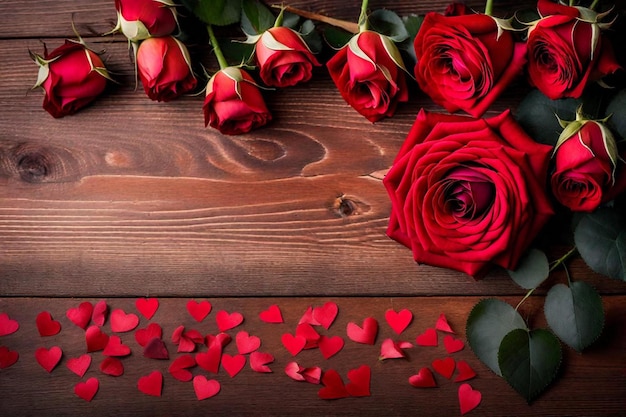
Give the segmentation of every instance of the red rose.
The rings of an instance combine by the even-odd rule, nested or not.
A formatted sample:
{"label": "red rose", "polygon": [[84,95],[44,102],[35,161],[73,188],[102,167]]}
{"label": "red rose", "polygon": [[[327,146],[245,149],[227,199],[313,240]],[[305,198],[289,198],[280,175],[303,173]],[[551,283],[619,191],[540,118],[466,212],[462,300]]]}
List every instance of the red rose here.
{"label": "red rose", "polygon": [[392,116],[395,111],[398,102],[408,102],[408,95],[402,59],[396,46],[388,37],[372,31],[363,31],[355,36],[327,62],[327,67],[332,78],[339,91],[346,102],[371,122],[375,122],[383,118]]}
{"label": "red rose", "polygon": [[137,42],[152,37],[166,36],[171,34],[177,29],[177,23],[175,5],[171,0],[115,0],[115,6],[118,16],[118,22],[115,30],[120,30],[130,41]]}
{"label": "red rose", "polygon": [[493,17],[481,14],[471,14],[456,16],[445,16],[435,13],[427,13],[414,42],[417,61],[414,71],[419,87],[435,102],[450,112],[462,110],[475,117],[480,117],[515,78],[521,73],[525,63],[526,49],[524,43],[515,43],[511,33],[505,30],[499,35],[498,24]]}
{"label": "red rose", "polygon": [[45,93],[43,108],[54,117],[58,118],[72,114],[92,101],[104,91],[109,76],[100,57],[80,43],[66,40],[65,44],[55,49],[50,54],[44,49],[44,58],[33,54],[34,59],[40,67],[38,79],[35,87],[41,86]]}
{"label": "red rose", "polygon": [[601,204],[611,200],[618,194],[626,189],[626,172],[620,169],[617,183],[616,176],[618,169],[618,161],[617,146],[611,133],[603,123],[591,120],[585,120],[582,124],[578,121],[572,123],[580,125],[572,130],[565,130],[567,136],[557,144],[555,155],[555,170],[552,175],[551,182],[553,194],[560,203],[574,211],[592,212]]}
{"label": "red rose", "polygon": [[219,71],[209,80],[206,90],[206,96],[203,107],[205,120],[205,126],[209,125],[225,134],[241,134],[264,125],[271,120],[271,115],[266,106],[260,91],[253,79],[246,71],[236,67],[228,67]]}
{"label": "red rose", "polygon": [[188,51],[184,44],[169,35],[168,37],[150,38],[141,42],[139,46],[136,59],[138,72],[146,93],[152,100],[161,101],[169,101],[196,88],[197,81],[192,71]]}
{"label": "red rose", "polygon": [[412,249],[416,262],[458,270],[475,277],[485,273],[492,263],[513,270],[519,259],[553,212],[545,190],[547,170],[552,147],[534,142],[521,128],[507,110],[494,118],[480,119],[445,114],[429,113],[421,110],[405,142],[383,182],[391,198],[392,210],[387,235]]}
{"label": "red rose", "polygon": [[266,85],[277,87],[286,87],[310,80],[313,66],[319,66],[319,63],[302,38],[298,33],[287,27],[273,27],[262,34],[256,44],[256,58],[260,71],[260,77]]}
{"label": "red rose", "polygon": [[543,18],[530,28],[528,36],[528,72],[531,83],[550,99],[557,99],[566,97],[579,98],[588,82],[596,80],[620,68],[614,57],[612,46],[602,34],[598,35],[605,24],[595,22],[597,14],[588,9],[560,5],[547,0],[539,0],[538,9]]}

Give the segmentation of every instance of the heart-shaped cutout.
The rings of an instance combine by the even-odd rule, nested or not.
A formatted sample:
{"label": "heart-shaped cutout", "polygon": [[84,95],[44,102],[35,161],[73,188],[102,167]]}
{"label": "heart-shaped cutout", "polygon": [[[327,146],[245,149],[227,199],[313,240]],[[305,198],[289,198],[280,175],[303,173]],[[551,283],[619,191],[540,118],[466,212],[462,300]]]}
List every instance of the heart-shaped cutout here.
{"label": "heart-shaped cutout", "polygon": [[43,311],[37,315],[36,320],[36,324],[39,334],[43,337],[51,336],[55,335],[59,333],[61,329],[61,325],[59,321],[54,320],[49,312]]}
{"label": "heart-shaped cutout", "polygon": [[469,384],[465,383],[459,386],[458,393],[458,397],[460,408],[461,414],[463,415],[471,411],[477,407],[481,403],[482,396],[481,392],[472,388]]}
{"label": "heart-shaped cutout", "polygon": [[224,332],[238,326],[243,322],[244,318],[241,313],[236,312],[230,313],[224,310],[220,310],[216,315],[216,321],[218,328],[220,332]]}
{"label": "heart-shaped cutout", "polygon": [[332,369],[327,370],[329,371],[324,372],[321,382],[324,386],[318,392],[318,397],[322,399],[329,399],[327,400],[345,398],[349,396],[349,394],[345,386],[341,377],[338,372]]}
{"label": "heart-shaped cutout", "polygon": [[42,347],[36,349],[35,354],[36,360],[42,368],[46,370],[49,374],[57,366],[62,356],[62,352],[61,348],[57,346],[54,346],[49,349]]}
{"label": "heart-shaped cutout", "polygon": [[169,360],[169,353],[165,344],[162,339],[155,337],[149,341],[144,348],[143,352],[143,356],[152,359],[165,360]]}
{"label": "heart-shaped cutout", "polygon": [[77,383],[74,387],[74,393],[79,397],[88,402],[92,400],[96,394],[99,388],[99,381],[96,377],[92,377],[83,382]]}
{"label": "heart-shaped cutout", "polygon": [[301,373],[305,368],[302,367],[295,362],[290,362],[286,365],[285,369],[285,373],[292,379],[296,381],[305,381],[304,377]]}
{"label": "heart-shaped cutout", "polygon": [[220,362],[221,362],[222,350],[221,346],[214,344],[206,352],[196,353],[195,358],[197,365],[209,372],[214,373],[218,373]]}
{"label": "heart-shaped cutout", "polygon": [[192,380],[193,376],[189,369],[196,366],[196,362],[195,358],[191,355],[182,355],[175,359],[170,366],[168,370],[171,375],[176,379],[183,382],[187,382]]}
{"label": "heart-shaped cutout", "polygon": [[403,309],[397,312],[393,309],[388,309],[385,313],[385,318],[387,322],[394,332],[399,335],[407,328],[412,321],[413,315],[411,311],[407,309]]}
{"label": "heart-shaped cutout", "polygon": [[68,359],[66,366],[70,370],[77,375],[82,378],[90,366],[92,359],[89,354],[84,354],[79,357]]}
{"label": "heart-shaped cutout", "polygon": [[467,362],[463,360],[456,361],[456,368],[458,372],[457,376],[454,380],[454,382],[459,382],[466,381],[475,377],[476,373]]}
{"label": "heart-shaped cutout", "polygon": [[242,370],[246,363],[246,357],[241,354],[231,355],[224,353],[221,358],[221,364],[224,369],[232,379],[234,377]]}
{"label": "heart-shaped cutout", "polygon": [[427,328],[423,333],[419,334],[416,338],[416,344],[420,346],[431,346],[435,347],[438,346],[438,336],[436,330],[433,328]]}
{"label": "heart-shaped cutout", "polygon": [[446,350],[449,354],[457,352],[463,350],[464,346],[465,346],[463,341],[461,339],[457,339],[450,335],[446,335],[444,338],[444,346]]}
{"label": "heart-shaped cutout", "polygon": [[313,307],[309,306],[298,322],[298,325],[306,323],[314,326],[316,325],[320,325],[320,323],[316,321],[313,317]]}
{"label": "heart-shaped cutout", "polygon": [[11,366],[17,362],[19,358],[19,355],[17,351],[13,351],[8,348],[4,346],[0,346],[0,369],[5,369]]}
{"label": "heart-shaped cutout", "polygon": [[106,320],[108,312],[108,306],[104,300],[98,302],[93,306],[92,319],[93,323],[99,326],[103,326]]}
{"label": "heart-shaped cutout", "polygon": [[391,359],[402,358],[406,357],[405,353],[398,343],[389,338],[383,341],[381,345],[379,360]]}
{"label": "heart-shaped cutout", "polygon": [[138,316],[132,313],[126,313],[121,309],[116,309],[111,312],[110,319],[111,330],[117,333],[121,333],[131,331],[135,329],[139,325],[139,320]]}
{"label": "heart-shaped cutout", "polygon": [[221,388],[220,383],[216,380],[208,380],[204,375],[198,375],[193,378],[193,384],[195,393],[198,400],[204,400],[212,397],[218,394]]}
{"label": "heart-shaped cutout", "polygon": [[363,344],[374,345],[375,341],[378,331],[378,321],[372,317],[368,317],[363,320],[362,326],[357,325],[356,323],[350,322],[347,325],[346,331],[349,339],[355,342]]}
{"label": "heart-shaped cutout", "polygon": [[101,362],[100,367],[100,371],[105,374],[111,376],[117,377],[123,375],[124,369],[122,362],[118,358],[112,357],[107,357]]}
{"label": "heart-shaped cutout", "polygon": [[229,334],[225,333],[219,333],[216,335],[210,335],[210,334],[206,336],[206,345],[210,348],[215,344],[219,345],[222,349],[226,347],[232,340],[232,338]]}
{"label": "heart-shaped cutout", "polygon": [[431,364],[432,368],[438,373],[448,379],[450,379],[454,372],[455,368],[455,361],[452,357],[447,357],[443,359],[435,359]]}
{"label": "heart-shaped cutout", "polygon": [[85,330],[91,319],[93,311],[93,305],[89,302],[83,302],[77,307],[70,308],[66,312],[66,317],[71,321],[77,326]]}
{"label": "heart-shaped cutout", "polygon": [[149,374],[145,376],[140,377],[137,384],[138,390],[147,395],[153,396],[160,397],[162,393],[163,381],[163,374],[159,371],[154,371]]}
{"label": "heart-shaped cutout", "polygon": [[135,301],[135,305],[137,309],[146,319],[150,320],[154,315],[158,309],[159,305],[159,301],[155,298],[139,298]]}
{"label": "heart-shaped cutout", "polygon": [[0,313],[0,336],[4,336],[9,335],[15,332],[19,329],[19,323],[15,320],[11,319],[7,313]]}
{"label": "heart-shaped cutout", "polygon": [[348,371],[347,376],[350,382],[346,385],[346,389],[349,394],[354,397],[363,397],[370,396],[370,391],[371,369],[368,365],[363,365],[358,368]]}
{"label": "heart-shaped cutout", "polygon": [[284,347],[290,352],[292,356],[296,356],[299,352],[303,350],[307,342],[307,340],[302,336],[295,336],[289,333],[286,333],[281,336],[281,341]]}
{"label": "heart-shaped cutout", "polygon": [[314,384],[321,384],[322,369],[318,366],[315,367],[308,367],[301,371],[301,375],[304,377],[305,381]]}
{"label": "heart-shaped cutout", "polygon": [[307,323],[297,324],[295,335],[297,336],[301,336],[306,339],[306,343],[303,349],[310,349],[318,347],[318,342],[320,338],[320,334],[315,330],[311,324]]}
{"label": "heart-shaped cutout", "polygon": [[255,351],[250,354],[250,366],[254,371],[262,373],[270,373],[273,371],[266,365],[274,361],[274,356],[269,353]]}
{"label": "heart-shaped cutout", "polygon": [[444,313],[441,313],[435,324],[435,329],[441,331],[449,333],[455,333],[450,326]]}
{"label": "heart-shaped cutout", "polygon": [[278,305],[273,305],[269,306],[269,308],[259,313],[260,320],[266,323],[275,324],[284,322],[281,311]]}
{"label": "heart-shaped cutout", "polygon": [[162,329],[160,325],[156,323],[151,323],[145,328],[137,329],[135,332],[135,339],[140,346],[145,347],[152,339],[156,338],[161,339],[162,337]]}
{"label": "heart-shaped cutout", "polygon": [[317,307],[313,309],[312,314],[313,321],[318,323],[326,329],[329,329],[336,317],[338,313],[338,307],[336,303],[332,302],[326,302],[323,306]]}
{"label": "heart-shaped cutout", "polygon": [[110,336],[107,344],[103,351],[104,356],[108,356],[121,357],[130,355],[131,351],[130,347],[122,343],[120,337],[114,335]]}
{"label": "heart-shaped cutout", "polygon": [[436,380],[435,382],[434,375],[428,367],[423,367],[425,368],[420,369],[418,373],[409,377],[409,382],[412,386],[420,388],[428,388],[437,387]]}
{"label": "heart-shaped cutout", "polygon": [[212,309],[212,305],[209,301],[205,300],[199,302],[195,300],[189,300],[186,305],[186,308],[188,312],[196,322],[202,322],[211,311]]}
{"label": "heart-shaped cutout", "polygon": [[102,333],[101,329],[96,325],[88,327],[85,333],[85,337],[87,346],[87,352],[93,352],[97,351],[104,350],[107,345],[109,340],[109,336],[103,332]]}
{"label": "heart-shaped cutout", "polygon": [[249,333],[245,331],[239,331],[236,336],[236,343],[239,354],[247,354],[252,352],[258,349],[261,345],[261,341],[259,337],[249,335]]}
{"label": "heart-shaped cutout", "polygon": [[344,346],[344,340],[339,336],[334,336],[330,337],[326,336],[321,336],[318,342],[318,346],[321,352],[325,359],[328,359],[333,356],[337,354]]}

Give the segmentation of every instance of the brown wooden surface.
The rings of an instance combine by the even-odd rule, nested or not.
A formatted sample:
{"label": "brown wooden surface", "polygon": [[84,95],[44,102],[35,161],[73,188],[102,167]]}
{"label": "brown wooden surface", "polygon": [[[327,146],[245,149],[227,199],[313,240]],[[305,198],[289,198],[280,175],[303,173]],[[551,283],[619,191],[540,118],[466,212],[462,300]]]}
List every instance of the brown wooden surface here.
{"label": "brown wooden surface", "polygon": [[[346,105],[322,67],[310,84],[265,94],[275,120],[268,126],[247,135],[228,137],[203,126],[202,97],[185,97],[170,103],[152,103],[141,90],[133,91],[133,70],[125,40],[119,35],[100,37],[115,24],[113,0],[75,1],[0,1],[0,297],[0,309],[21,323],[18,333],[0,338],[0,344],[20,352],[19,363],[0,372],[0,415],[289,415],[459,415],[455,383],[438,378],[439,389],[419,390],[407,384],[407,377],[446,352],[442,348],[413,348],[408,360],[377,361],[380,340],[393,336],[383,317],[386,308],[411,308],[416,318],[403,337],[412,341],[444,311],[462,338],[469,309],[484,296],[501,296],[515,304],[525,293],[497,269],[480,282],[448,270],[414,265],[410,251],[384,236],[391,205],[381,182],[420,107],[440,110],[419,92],[398,109],[396,116],[373,125]],[[167,363],[144,358],[130,333],[121,335],[133,350],[123,377],[111,378],[98,372],[101,353],[95,353],[87,376],[97,376],[102,387],[90,404],[74,396],[72,388],[80,379],[65,367],[67,359],[85,352],[83,333],[65,317],[65,311],[83,301],[106,300],[110,307],[133,311],[135,297],[158,296],[162,306],[152,321],[161,323],[172,358],[176,349],[168,338],[179,324],[215,333],[214,312],[222,308],[243,313],[247,321],[239,328],[262,337],[263,349],[275,355],[272,375],[257,374],[248,368],[232,380],[222,371],[214,377],[223,382],[220,395],[198,403],[190,383],[180,383],[167,374]],[[453,357],[468,361],[479,374],[470,384],[483,393],[483,403],[470,415],[622,415],[626,402],[625,285],[592,273],[577,259],[569,267],[573,279],[586,279],[603,293],[608,322],[602,339],[583,356],[566,349],[561,379],[530,406],[501,379],[492,374],[467,348]],[[346,371],[365,363],[372,366],[372,397],[325,401],[316,398],[318,387],[289,380],[282,370],[292,358],[280,343],[280,334],[292,331],[305,308],[331,300],[339,304],[339,317],[326,334],[345,336],[345,323],[373,316],[382,324],[377,346],[362,346],[348,341],[340,355],[325,361],[317,351],[304,352],[295,359],[308,366],[337,369],[345,378]],[[73,116],[55,120],[41,109],[41,91],[30,91],[38,72],[27,51],[42,52],[44,41],[51,50],[72,36],[71,18],[89,45],[104,52],[105,64],[120,82],[92,105]],[[360,1],[288,1],[292,5],[339,18],[356,20]],[[371,1],[370,9],[386,7],[403,15],[443,9],[448,1]],[[165,371],[163,398],[146,397],[135,389],[137,379],[154,368]],[[36,347],[61,345],[65,355],[59,367],[49,375],[33,360]],[[63,325],[60,335],[42,339],[36,331],[35,316],[46,309]],[[183,307],[190,298],[210,299],[215,311],[201,324],[194,323]],[[284,309],[285,325],[261,324],[256,314],[274,302]],[[489,114],[517,105],[526,88],[518,84],[506,92]],[[542,290],[523,307],[533,324],[542,324]],[[192,52],[212,70],[216,69],[205,45],[191,45]],[[519,2],[496,2],[498,11],[512,10]],[[564,281],[564,273],[555,273],[549,282]],[[469,3],[480,10],[482,2]]]}

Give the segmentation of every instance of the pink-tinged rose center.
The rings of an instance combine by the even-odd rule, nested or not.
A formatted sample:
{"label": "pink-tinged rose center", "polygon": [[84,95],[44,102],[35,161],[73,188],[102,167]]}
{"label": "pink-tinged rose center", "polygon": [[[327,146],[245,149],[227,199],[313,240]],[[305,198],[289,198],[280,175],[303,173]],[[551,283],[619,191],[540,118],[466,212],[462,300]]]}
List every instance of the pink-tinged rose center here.
{"label": "pink-tinged rose center", "polygon": [[453,216],[458,219],[470,220],[480,216],[488,210],[493,204],[495,193],[495,186],[487,176],[468,167],[460,167],[451,171],[445,180],[445,198],[444,209]]}

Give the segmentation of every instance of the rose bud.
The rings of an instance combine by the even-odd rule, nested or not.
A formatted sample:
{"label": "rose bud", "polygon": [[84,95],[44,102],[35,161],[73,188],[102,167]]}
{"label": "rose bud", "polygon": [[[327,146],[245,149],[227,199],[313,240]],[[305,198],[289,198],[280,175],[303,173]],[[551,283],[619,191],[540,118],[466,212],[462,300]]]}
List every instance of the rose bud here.
{"label": "rose bud", "polygon": [[601,34],[601,29],[608,28],[611,23],[598,23],[605,14],[599,14],[588,9],[580,7],[571,7],[555,3],[548,0],[538,0],[538,11],[544,17],[534,24],[529,30],[527,43],[528,51],[528,72],[531,83],[550,99],[556,99],[568,97],[579,98],[588,82],[597,80],[606,75],[613,73],[620,68],[616,60],[609,40]]}
{"label": "rose bud", "polygon": [[48,53],[44,46],[44,57],[34,54],[30,54],[39,66],[38,80],[33,88],[42,87],[45,93],[43,107],[46,111],[56,118],[72,114],[92,101],[103,92],[110,77],[100,57],[94,52],[90,50],[82,43],[66,40],[65,44]]}
{"label": "rose bud", "polygon": [[577,112],[577,120],[567,124],[556,145],[554,153],[555,169],[551,178],[552,193],[559,202],[573,211],[591,212],[604,203],[611,200],[626,188],[624,178],[626,174],[622,169],[620,173],[622,178],[616,184],[616,173],[620,159],[614,137],[603,121],[586,120]]}
{"label": "rose bud", "polygon": [[287,27],[280,26],[271,28],[263,33],[256,43],[255,54],[261,78],[266,85],[276,87],[286,87],[310,80],[313,66],[321,66],[299,33]]}
{"label": "rose bud", "polygon": [[177,28],[177,17],[174,3],[170,0],[115,0],[115,6],[118,16],[118,21],[114,31],[121,31],[131,42],[137,42],[152,37],[166,36],[172,34]]}
{"label": "rose bud", "polygon": [[461,110],[475,117],[480,117],[517,76],[522,72],[526,59],[526,49],[524,43],[515,42],[512,33],[501,29],[502,22],[490,16],[481,14],[470,14],[454,16],[445,16],[431,12],[426,15],[414,41],[417,63],[414,69],[415,77],[420,87],[433,101],[452,113]]}
{"label": "rose bud", "polygon": [[408,92],[405,78],[403,61],[396,46],[387,36],[371,31],[362,31],[351,38],[348,44],[338,51],[326,64],[332,79],[346,102],[371,122],[375,122],[385,117],[391,117],[394,113],[398,102],[408,102]]}
{"label": "rose bud", "polygon": [[151,38],[145,40],[140,43],[137,53],[137,69],[145,91],[152,101],[168,101],[176,98],[194,89],[197,84],[197,80],[192,71],[188,51],[184,44],[171,36]]}
{"label": "rose bud", "polygon": [[271,115],[265,104],[263,97],[253,78],[243,69],[236,67],[226,67],[212,76],[207,85],[205,101],[203,107],[205,122],[205,126],[209,125],[224,134],[234,135],[248,132],[253,129],[264,125],[271,120]]}

